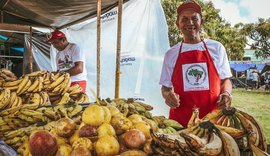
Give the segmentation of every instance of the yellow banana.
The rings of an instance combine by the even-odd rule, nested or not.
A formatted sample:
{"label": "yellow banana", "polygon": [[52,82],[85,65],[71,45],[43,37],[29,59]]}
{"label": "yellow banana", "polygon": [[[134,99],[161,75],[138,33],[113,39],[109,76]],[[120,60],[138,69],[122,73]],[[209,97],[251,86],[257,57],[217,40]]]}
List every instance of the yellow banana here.
{"label": "yellow banana", "polygon": [[185,133],[180,133],[180,134],[185,140],[188,145],[195,149],[199,149],[205,146],[204,141],[202,141],[202,139],[197,136],[193,134]]}
{"label": "yellow banana", "polygon": [[25,75],[22,80],[20,84],[19,85],[19,86],[17,90],[16,92],[19,96],[19,92],[20,94],[28,82],[29,81],[29,77]]}
{"label": "yellow banana", "polygon": [[206,120],[206,119],[210,120],[217,117],[221,114],[222,114],[222,110],[221,109],[218,109],[214,110],[206,115],[206,116],[203,117],[202,120]]}
{"label": "yellow banana", "polygon": [[32,92],[37,88],[39,82],[37,76],[35,79],[34,77],[34,82],[32,84],[27,90],[27,92],[31,93]]}
{"label": "yellow banana", "polygon": [[65,104],[69,102],[70,100],[69,93],[65,93],[62,97],[59,102],[56,103],[58,104]]}
{"label": "yellow banana", "polygon": [[0,91],[1,92],[0,95],[1,93],[0,100],[0,109],[3,108],[4,108],[9,104],[10,96],[10,90],[5,88]]}
{"label": "yellow banana", "polygon": [[5,88],[10,90],[11,91],[16,91],[17,90],[19,86],[18,85],[16,86],[4,87]]}
{"label": "yellow banana", "polygon": [[252,152],[253,152],[255,156],[270,156],[270,154],[268,154],[268,153],[264,151],[252,144],[249,146],[251,146]]}
{"label": "yellow banana", "polygon": [[4,89],[6,87],[12,87],[17,86],[21,83],[22,79],[20,79],[13,81],[5,82],[3,85]]}
{"label": "yellow banana", "polygon": [[39,93],[32,93],[29,98],[29,103],[33,103],[41,105],[40,104],[42,103],[41,99],[42,99]]}
{"label": "yellow banana", "polygon": [[259,145],[258,147],[264,151],[266,151],[267,147],[266,139],[265,134],[263,131],[263,129],[259,123],[255,120],[255,118],[248,114],[242,111],[239,111],[241,115],[242,114],[245,118],[249,119],[250,122],[254,124],[258,131],[259,135],[259,142],[260,140]]}
{"label": "yellow banana", "polygon": [[246,134],[244,130],[242,129],[240,130],[235,128],[222,126],[220,125],[214,125],[221,130],[225,131],[227,133],[233,137],[234,138],[241,138]]}
{"label": "yellow banana", "polygon": [[203,147],[199,149],[199,152],[202,154],[210,156],[215,156],[220,154],[222,150],[222,142],[220,138],[221,137],[219,137],[214,133],[212,133],[211,136],[209,143],[208,143]]}
{"label": "yellow banana", "polygon": [[191,127],[195,125],[195,121],[198,117],[199,119],[199,108],[195,107],[194,106],[191,118],[189,120],[187,127]]}
{"label": "yellow banana", "polygon": [[17,97],[18,100],[16,104],[16,107],[20,107],[22,104],[22,98],[21,97]]}
{"label": "yellow banana", "polygon": [[51,90],[52,90],[57,86],[63,82],[65,78],[65,74],[63,74],[57,78],[54,82],[52,82],[48,89]]}
{"label": "yellow banana", "polygon": [[10,108],[11,108],[15,101],[16,101],[17,97],[16,93],[15,92],[11,92],[10,95],[9,101],[7,106],[5,107]]}
{"label": "yellow banana", "polygon": [[82,89],[78,84],[74,84],[76,85],[71,86],[68,91],[70,94],[71,96],[72,94],[72,96],[77,94],[82,93]]}
{"label": "yellow banana", "polygon": [[240,151],[238,146],[234,139],[227,133],[223,131],[218,132],[220,133],[219,136],[221,138],[223,146],[223,149],[224,155],[233,156],[240,156]]}
{"label": "yellow banana", "polygon": [[39,104],[33,104],[35,103],[31,104],[24,104],[20,107],[23,109],[27,109],[34,110],[38,108],[39,106]]}
{"label": "yellow banana", "polygon": [[63,75],[65,76],[64,80],[58,85],[52,89],[52,92],[56,92],[63,95],[63,91],[66,87],[66,86],[69,81],[69,79],[66,79],[66,75],[68,74]]}
{"label": "yellow banana", "polygon": [[27,83],[26,84],[19,93],[16,93],[19,95],[25,93],[29,87],[30,87],[32,83],[30,79],[29,79]]}
{"label": "yellow banana", "polygon": [[32,77],[33,77],[41,76],[47,73],[47,71],[45,70],[41,70],[37,71],[27,74],[27,76]]}
{"label": "yellow banana", "polygon": [[48,94],[45,92],[40,92],[41,98],[43,99],[43,103],[41,103],[41,106],[46,106],[51,105],[51,104]]}
{"label": "yellow banana", "polygon": [[144,107],[145,110],[149,111],[153,110],[153,107],[150,105],[140,102],[138,102],[136,101],[131,103],[135,106]]}
{"label": "yellow banana", "polygon": [[[236,114],[238,118],[241,122],[243,126],[246,130],[248,133],[248,142],[251,144],[256,144],[256,146],[258,146],[259,140],[258,131],[256,127],[246,118],[241,114],[238,112],[236,112]],[[258,138],[258,142],[257,140]]]}
{"label": "yellow banana", "polygon": [[63,88],[62,95],[67,92],[68,92],[69,88],[70,88],[71,82],[70,74],[68,73],[66,73],[65,81],[66,79],[65,83],[65,87],[64,85]]}

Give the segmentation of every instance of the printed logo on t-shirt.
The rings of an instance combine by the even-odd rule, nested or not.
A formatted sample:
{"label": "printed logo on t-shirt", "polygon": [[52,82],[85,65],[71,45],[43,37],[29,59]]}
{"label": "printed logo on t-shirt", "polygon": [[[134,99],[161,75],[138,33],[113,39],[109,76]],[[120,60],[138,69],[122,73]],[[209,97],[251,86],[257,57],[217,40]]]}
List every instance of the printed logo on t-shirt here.
{"label": "printed logo on t-shirt", "polygon": [[184,83],[184,91],[188,91],[205,90],[209,90],[209,84],[208,73],[207,64],[205,63],[194,63],[192,64],[184,64],[183,67],[183,73],[184,79],[183,77]]}
{"label": "printed logo on t-shirt", "polygon": [[60,71],[64,71],[70,69],[72,67],[73,63],[73,62],[70,57],[69,55],[65,55],[63,59],[59,58],[58,61],[59,69]]}

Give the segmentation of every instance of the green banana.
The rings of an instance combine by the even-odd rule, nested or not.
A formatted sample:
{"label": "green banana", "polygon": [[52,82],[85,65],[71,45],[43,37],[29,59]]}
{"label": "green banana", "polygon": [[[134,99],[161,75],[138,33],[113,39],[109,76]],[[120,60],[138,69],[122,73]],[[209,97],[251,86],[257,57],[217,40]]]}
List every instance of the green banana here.
{"label": "green banana", "polygon": [[166,127],[172,127],[177,130],[179,130],[183,128],[183,126],[181,124],[174,120],[170,119],[164,119],[163,122],[164,125],[165,123]]}

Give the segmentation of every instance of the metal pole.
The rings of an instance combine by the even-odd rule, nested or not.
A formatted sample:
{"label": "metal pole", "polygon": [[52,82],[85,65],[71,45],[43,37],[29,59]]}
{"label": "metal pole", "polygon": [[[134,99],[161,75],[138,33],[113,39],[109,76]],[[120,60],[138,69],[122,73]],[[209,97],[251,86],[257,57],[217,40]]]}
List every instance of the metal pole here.
{"label": "metal pole", "polygon": [[121,46],[121,33],[122,17],[122,8],[123,0],[118,0],[118,21],[117,38],[117,47],[116,64],[115,81],[115,98],[119,98],[120,92],[120,72],[121,74],[120,67],[120,62]]}
{"label": "metal pole", "polygon": [[100,96],[100,41],[101,31],[100,31],[101,29],[100,24],[101,8],[101,0],[98,0],[97,3],[97,91],[96,89],[97,98],[101,97]]}
{"label": "metal pole", "polygon": [[30,25],[30,47],[29,60],[29,64],[30,72],[33,72],[33,61],[32,48],[32,28]]}

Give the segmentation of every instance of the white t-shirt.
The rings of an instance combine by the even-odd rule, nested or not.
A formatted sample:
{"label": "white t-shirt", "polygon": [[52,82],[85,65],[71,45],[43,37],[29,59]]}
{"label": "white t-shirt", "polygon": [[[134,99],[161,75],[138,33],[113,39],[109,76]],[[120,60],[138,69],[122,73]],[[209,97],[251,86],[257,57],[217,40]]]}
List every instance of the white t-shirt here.
{"label": "white t-shirt", "polygon": [[[208,39],[204,39],[204,43],[205,42],[208,49],[211,57],[212,57],[213,61],[221,80],[223,79],[232,77],[232,76],[227,56],[224,46],[219,42],[214,40]],[[162,70],[159,84],[168,87],[172,87],[172,83],[171,80],[174,69],[175,64],[178,58],[179,51],[181,43],[178,43],[169,49],[166,53],[164,58]],[[205,50],[205,48],[203,42],[202,42],[195,44],[191,44],[183,43],[181,53],[193,50],[201,50],[201,51]]]}
{"label": "white t-shirt", "polygon": [[69,43],[65,49],[57,53],[56,58],[57,70],[61,71],[65,71],[75,66],[75,62],[82,61],[83,63],[83,72],[77,75],[71,76],[71,80],[72,82],[77,81],[87,80],[87,76],[85,64],[85,55],[76,44],[72,43]]}
{"label": "white t-shirt", "polygon": [[255,73],[252,73],[253,78],[252,81],[258,81],[258,76],[259,78],[258,73],[254,72]]}

